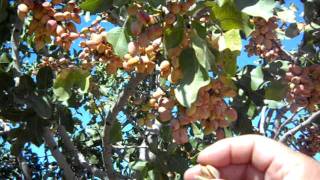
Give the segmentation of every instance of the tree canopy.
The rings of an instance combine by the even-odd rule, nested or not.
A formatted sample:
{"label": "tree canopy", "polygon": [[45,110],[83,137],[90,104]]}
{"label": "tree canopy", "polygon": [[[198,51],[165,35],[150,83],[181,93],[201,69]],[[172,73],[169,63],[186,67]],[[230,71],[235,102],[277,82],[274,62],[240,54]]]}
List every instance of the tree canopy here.
{"label": "tree canopy", "polygon": [[[221,139],[244,134],[259,134],[276,140],[312,157],[320,151],[320,59],[320,2],[316,0],[301,1],[247,0],[79,0],[68,1],[59,0],[0,0],[0,177],[4,179],[13,178],[38,179],[62,176],[66,179],[94,178],[107,179],[182,179],[184,171],[194,165],[199,152],[209,145]],[[285,41],[297,44],[294,50],[289,51],[282,45]],[[256,59],[255,64],[249,62],[249,57]]]}

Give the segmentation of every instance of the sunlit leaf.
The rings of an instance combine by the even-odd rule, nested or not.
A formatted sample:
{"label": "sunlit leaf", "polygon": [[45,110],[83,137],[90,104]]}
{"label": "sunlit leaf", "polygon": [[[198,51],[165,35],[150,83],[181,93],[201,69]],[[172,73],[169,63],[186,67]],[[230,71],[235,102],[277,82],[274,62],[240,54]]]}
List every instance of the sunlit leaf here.
{"label": "sunlit leaf", "polygon": [[256,4],[248,7],[246,7],[241,10],[242,12],[247,14],[251,16],[265,18],[263,19],[267,20],[273,16],[273,9],[275,8],[276,4],[274,0],[259,0]]}
{"label": "sunlit leaf", "polygon": [[209,84],[210,83],[210,79],[208,75],[208,72],[201,66],[197,60],[195,53],[193,49],[188,48],[188,49],[183,50],[183,51],[180,56],[180,65],[183,72],[183,79],[181,79],[175,90],[175,95],[180,104],[185,107],[191,107],[192,103],[196,101],[199,89]]}
{"label": "sunlit leaf", "polygon": [[251,89],[254,90],[254,91],[259,89],[264,82],[264,75],[261,67],[258,67],[254,69],[250,72],[251,78]]}
{"label": "sunlit leaf", "polygon": [[127,36],[127,34],[124,28],[121,28],[117,27],[112,29],[107,33],[107,41],[113,46],[115,54],[121,57],[128,53],[128,46],[129,40]]}

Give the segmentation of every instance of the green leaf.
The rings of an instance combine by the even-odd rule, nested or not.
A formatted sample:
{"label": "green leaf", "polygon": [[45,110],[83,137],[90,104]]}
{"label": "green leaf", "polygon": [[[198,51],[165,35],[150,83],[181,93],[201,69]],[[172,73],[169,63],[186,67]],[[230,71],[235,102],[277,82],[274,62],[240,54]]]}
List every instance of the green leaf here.
{"label": "green leaf", "polygon": [[268,70],[266,71],[273,75],[277,75],[284,76],[287,71],[288,71],[290,62],[288,61],[277,60],[275,61],[274,61],[270,63],[266,66],[265,65],[265,69]]}
{"label": "green leaf", "polygon": [[271,82],[270,86],[266,88],[265,93],[265,98],[271,100],[279,101],[285,98],[286,94],[287,94],[287,90],[288,86],[280,80],[275,80]]}
{"label": "green leaf", "polygon": [[183,19],[180,17],[178,17],[178,22],[176,26],[169,28],[166,29],[164,33],[164,41],[166,49],[170,49],[179,46],[183,39],[184,34]]}
{"label": "green leaf", "polygon": [[254,69],[250,72],[251,78],[251,89],[254,91],[258,90],[264,82],[264,75],[262,69],[262,67],[258,67]]}
{"label": "green leaf", "polygon": [[202,26],[200,22],[196,21],[192,21],[192,27],[196,30],[198,35],[203,39],[205,39],[207,35],[207,32],[206,27]]}
{"label": "green leaf", "polygon": [[201,129],[195,124],[193,122],[192,126],[192,130],[195,138],[198,138],[203,139],[204,134],[203,133]]}
{"label": "green leaf", "polygon": [[255,5],[259,0],[235,0],[235,3],[238,9],[241,10],[247,7]]}
{"label": "green leaf", "polygon": [[112,29],[107,33],[107,41],[113,46],[115,54],[121,57],[128,53],[128,46],[129,40],[127,36],[127,34],[124,28],[121,28],[117,27]]}
{"label": "green leaf", "polygon": [[42,96],[34,95],[36,94],[30,94],[26,100],[26,104],[27,104],[32,107],[32,109],[36,112],[38,116],[44,119],[48,119],[51,118],[52,114],[52,108],[49,101],[48,101],[46,97]]}
{"label": "green leaf", "polygon": [[300,30],[298,28],[297,23],[291,23],[287,29],[285,31],[285,35],[290,38],[293,38],[299,35],[300,34]]}
{"label": "green leaf", "polygon": [[284,101],[281,101],[267,100],[268,99],[264,100],[264,103],[269,107],[267,108],[275,109],[279,109],[287,105]]}
{"label": "green leaf", "polygon": [[232,30],[227,31],[224,35],[219,38],[219,51],[222,51],[226,49],[230,49],[232,51],[241,51],[242,46],[242,42],[240,34],[240,30],[236,29],[232,29]]}
{"label": "green leaf", "polygon": [[0,64],[6,64],[10,63],[7,53],[2,53],[0,57]]}
{"label": "green leaf", "polygon": [[74,131],[74,121],[72,117],[72,113],[71,112],[68,108],[64,107],[60,106],[62,107],[59,107],[58,112],[58,117],[59,123],[63,125],[68,132],[73,133]]}
{"label": "green leaf", "polygon": [[36,77],[37,81],[37,87],[40,89],[45,90],[51,88],[53,85],[53,73],[50,67],[44,67],[40,69]]}
{"label": "green leaf", "polygon": [[188,168],[188,160],[184,157],[179,154],[175,154],[177,155],[173,155],[169,158],[168,159],[168,165],[167,165],[170,171],[171,170],[173,172],[177,172],[181,174],[183,174]]}
{"label": "green leaf", "polygon": [[172,140],[172,130],[171,128],[167,126],[162,126],[164,127],[160,128],[160,137],[166,142],[170,142],[168,141]]}
{"label": "green leaf", "polygon": [[0,72],[0,92],[1,94],[3,90],[6,90],[15,85],[15,83],[12,77],[6,73],[2,72]]}
{"label": "green leaf", "polygon": [[217,4],[213,2],[210,2],[206,3],[212,10],[211,18],[218,21],[223,30],[228,31],[226,30],[237,29],[243,29],[244,25],[243,22],[242,13],[240,12],[232,1],[226,1],[228,2],[224,2],[222,6],[220,6]]}
{"label": "green leaf", "polygon": [[79,92],[82,94],[86,93],[88,91],[90,83],[90,75],[88,71],[86,71],[79,69],[65,69],[59,73],[55,81],[54,80],[53,90],[54,94],[59,101],[67,101],[70,97],[72,93],[72,89],[75,88],[79,88]]}
{"label": "green leaf", "polygon": [[134,161],[136,162],[132,162],[131,161],[130,166],[133,170],[139,171],[143,171],[146,167],[148,163],[147,161]]}
{"label": "green leaf", "polygon": [[27,75],[24,75],[19,78],[19,84],[17,88],[20,92],[24,91],[25,94],[29,93],[33,93],[33,92],[35,89],[36,85],[31,77]]}
{"label": "green leaf", "polygon": [[232,131],[228,128],[224,128],[225,137],[227,138],[232,137],[233,137]]}
{"label": "green leaf", "polygon": [[113,5],[117,7],[120,7],[130,3],[130,0],[115,0],[114,2],[113,0]]}
{"label": "green leaf", "polygon": [[228,49],[225,50],[221,52],[217,53],[216,54],[217,64],[218,64],[223,67],[223,73],[228,76],[231,77],[232,77],[236,74],[237,70],[237,58],[239,55],[240,54],[239,51],[236,51],[232,52]]}
{"label": "green leaf", "polygon": [[175,89],[175,95],[179,103],[183,106],[188,108],[196,101],[199,90],[201,88],[209,84],[210,83],[210,79],[207,71],[201,66],[197,60],[195,53],[193,49],[188,48],[183,50],[180,56],[180,63],[183,74],[183,79],[180,80],[180,82]]}
{"label": "green leaf", "polygon": [[120,122],[116,121],[115,121],[110,131],[110,142],[113,144],[122,140],[122,137],[121,126]]}
{"label": "green leaf", "polygon": [[215,58],[211,51],[210,50],[206,41],[199,37],[197,33],[195,32],[194,32],[191,38],[192,43],[192,47],[194,50],[197,60],[200,64],[201,66],[207,70],[211,70],[211,67],[213,63],[214,65]]}
{"label": "green leaf", "polygon": [[108,9],[112,7],[113,0],[87,0],[85,1],[80,4],[80,8],[83,10],[92,12],[93,13],[98,13]]}
{"label": "green leaf", "polygon": [[274,0],[259,0],[256,4],[242,9],[241,11],[251,16],[265,18],[263,19],[267,20],[273,16],[273,9],[275,8],[276,4]]}
{"label": "green leaf", "polygon": [[149,4],[154,8],[158,8],[160,5],[164,5],[162,6],[166,5],[166,0],[148,0]]}

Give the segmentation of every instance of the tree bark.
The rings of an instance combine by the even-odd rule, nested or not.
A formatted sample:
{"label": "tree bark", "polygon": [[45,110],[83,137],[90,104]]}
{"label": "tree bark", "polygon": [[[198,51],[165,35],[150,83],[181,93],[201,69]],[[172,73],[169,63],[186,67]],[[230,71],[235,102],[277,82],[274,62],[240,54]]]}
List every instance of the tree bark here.
{"label": "tree bark", "polygon": [[53,156],[56,160],[60,168],[63,170],[64,176],[67,180],[71,180],[76,179],[75,175],[70,166],[67,162],[63,154],[59,151],[58,146],[55,141],[54,138],[54,137],[51,131],[47,126],[43,131],[43,137],[46,145],[47,145],[51,152]]}
{"label": "tree bark", "polygon": [[146,76],[147,75],[141,74],[136,74],[136,76],[132,77],[131,78],[126,86],[120,94],[117,100],[109,112],[105,120],[104,120],[103,141],[103,154],[104,164],[110,179],[114,179],[116,178],[116,174],[114,170],[113,171],[112,152],[112,146],[110,140],[110,136],[111,136],[110,132],[114,122],[116,121],[116,117],[118,114],[124,107],[126,105],[129,98],[131,96],[136,92],[136,89],[139,84]]}
{"label": "tree bark", "polygon": [[31,180],[32,178],[31,172],[27,162],[26,161],[22,155],[19,155],[17,158],[17,159],[19,163],[19,165],[23,173],[24,178],[27,180]]}
{"label": "tree bark", "polygon": [[287,139],[292,136],[296,134],[299,131],[303,129],[309,125],[316,120],[320,118],[320,111],[317,112],[311,115],[308,119],[292,129],[287,132],[283,135],[279,141],[283,143],[286,143]]}
{"label": "tree bark", "polygon": [[74,158],[75,156],[75,158],[82,167],[87,170],[95,176],[100,178],[101,179],[107,180],[109,179],[107,173],[89,164],[86,160],[83,154],[77,150],[77,149],[71,141],[64,126],[63,125],[59,125],[58,128],[58,133],[60,137],[61,137],[64,144],[64,146],[67,150],[67,151],[71,153]]}

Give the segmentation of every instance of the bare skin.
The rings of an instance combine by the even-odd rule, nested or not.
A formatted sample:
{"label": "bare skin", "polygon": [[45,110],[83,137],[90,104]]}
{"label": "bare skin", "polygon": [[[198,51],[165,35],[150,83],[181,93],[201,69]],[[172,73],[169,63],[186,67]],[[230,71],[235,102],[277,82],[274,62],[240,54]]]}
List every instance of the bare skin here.
{"label": "bare skin", "polygon": [[[201,152],[198,157],[197,162],[202,165],[211,165],[219,169],[222,179],[231,180],[311,180],[320,180],[320,164],[311,158],[300,153],[293,151],[284,145],[270,139],[256,135],[246,135],[237,137],[224,139],[208,147]],[[191,168],[185,172],[184,179],[189,180],[193,180],[198,175],[200,175],[200,165]]]}

